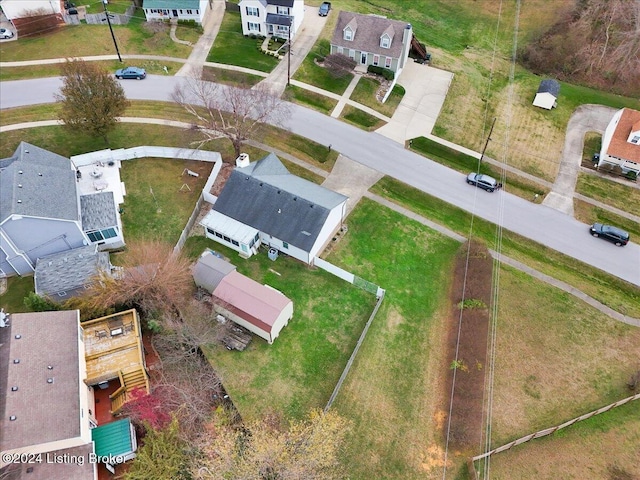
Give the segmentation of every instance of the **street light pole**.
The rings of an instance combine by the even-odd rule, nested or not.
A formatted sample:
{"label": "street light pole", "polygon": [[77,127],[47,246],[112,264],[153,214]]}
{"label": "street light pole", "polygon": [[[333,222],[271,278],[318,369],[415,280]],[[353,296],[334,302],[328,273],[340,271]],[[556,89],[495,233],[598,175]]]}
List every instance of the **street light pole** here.
{"label": "street light pole", "polygon": [[122,62],[122,60],[118,47],[116,40],[110,20],[109,14],[107,10],[107,6],[108,0],[103,0],[103,4],[105,13],[111,34],[114,44],[118,57],[119,61]]}
{"label": "street light pole", "polygon": [[287,59],[288,57],[287,72],[287,86],[291,85],[290,84],[290,80],[291,58],[291,27],[292,21],[290,17],[290,22],[288,30],[288,52]]}

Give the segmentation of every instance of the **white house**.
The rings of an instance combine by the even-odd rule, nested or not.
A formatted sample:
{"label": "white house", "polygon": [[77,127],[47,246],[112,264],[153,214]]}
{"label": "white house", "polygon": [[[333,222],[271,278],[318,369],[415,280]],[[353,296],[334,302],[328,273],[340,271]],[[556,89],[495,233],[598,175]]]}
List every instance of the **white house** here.
{"label": "white house", "polygon": [[77,166],[70,159],[21,141],[13,156],[0,160],[0,275],[28,275],[33,273],[38,258],[92,244],[98,245],[100,249],[118,248],[124,245],[121,222],[118,206],[122,201],[122,186],[119,175],[119,166],[116,161],[107,166],[89,165]]}
{"label": "white house", "polygon": [[270,153],[261,160],[249,163],[248,157],[244,157],[233,171],[212,209],[201,221],[207,237],[237,251],[243,256],[248,257],[258,252],[259,245],[264,244],[308,264],[322,251],[341,226],[346,213],[347,197],[338,193],[291,174],[274,154]]}
{"label": "white house", "polygon": [[623,175],[631,171],[636,172],[636,176],[640,174],[640,111],[629,109],[631,108],[624,108],[615,113],[604,133],[598,166],[607,165],[615,165],[621,167]]}
{"label": "white house", "polygon": [[56,14],[62,14],[61,6],[62,2],[59,0],[31,0],[27,1],[23,0],[2,0],[0,4],[4,13],[8,20],[13,20],[17,18]]}
{"label": "white house", "polygon": [[558,81],[551,79],[545,79],[541,81],[532,105],[549,110],[557,106],[557,99],[559,94],[560,86]]}
{"label": "white house", "polygon": [[374,15],[364,15],[345,11],[341,11],[331,40],[331,54],[342,54],[351,58],[360,65],[367,66],[372,65],[386,68],[395,72],[397,77],[406,63],[411,49],[411,41],[413,37],[412,26],[405,22],[389,19]]}
{"label": "white house", "polygon": [[213,291],[215,311],[227,318],[242,326],[264,339],[270,344],[278,337],[281,330],[287,325],[293,314],[293,302],[279,291],[267,285],[263,285],[233,270],[222,279]]}
{"label": "white house", "polygon": [[304,13],[304,0],[241,0],[239,3],[243,34],[245,35],[274,36],[284,38],[289,38],[289,30],[291,27],[290,38],[293,39],[303,21]]}
{"label": "white house", "polygon": [[201,24],[203,21],[209,4],[209,0],[143,0],[143,8],[147,21],[176,19],[181,20],[192,20]]}

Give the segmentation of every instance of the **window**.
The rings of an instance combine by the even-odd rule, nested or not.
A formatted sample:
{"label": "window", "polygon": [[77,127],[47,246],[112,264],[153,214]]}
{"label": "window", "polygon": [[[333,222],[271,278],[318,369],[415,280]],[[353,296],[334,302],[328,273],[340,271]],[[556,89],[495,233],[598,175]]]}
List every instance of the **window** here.
{"label": "window", "polygon": [[391,67],[392,59],[391,57],[386,57],[385,62],[385,68],[389,68]]}
{"label": "window", "polygon": [[349,49],[349,58],[353,59],[354,61],[355,59],[355,50],[351,49]]}
{"label": "window", "polygon": [[343,47],[339,46],[337,50],[338,55],[339,54],[343,54]]}
{"label": "window", "polygon": [[239,246],[239,242],[238,242],[235,240],[231,240],[231,243],[235,246]]}
{"label": "window", "polygon": [[256,31],[260,32],[261,31],[260,26],[261,25],[257,23],[247,22],[247,24],[248,30],[252,31]]}
{"label": "window", "polygon": [[277,25],[276,30],[279,33],[283,34],[287,34],[289,29],[289,26]]}
{"label": "window", "polygon": [[215,232],[215,236],[219,238],[223,238],[223,235],[221,233],[217,232]]}
{"label": "window", "polygon": [[231,239],[227,236],[223,236],[223,239],[228,242],[231,242]]}
{"label": "window", "polygon": [[254,241],[257,242],[259,238],[259,233],[257,233],[254,238]]}
{"label": "window", "polygon": [[380,56],[376,54],[373,57],[373,64],[374,66],[378,66],[379,64]]}
{"label": "window", "polygon": [[382,48],[389,48],[390,46],[390,40],[388,36],[387,35],[383,35],[381,38],[380,45]]}
{"label": "window", "polygon": [[288,243],[283,241],[282,244],[282,245],[284,249],[288,249],[289,245]]}
{"label": "window", "polygon": [[108,228],[106,229],[87,232],[87,236],[92,243],[98,242],[107,239],[112,238],[117,236],[117,232],[115,228]]}
{"label": "window", "polygon": [[277,6],[276,13],[280,15],[289,15],[289,7]]}
{"label": "window", "polygon": [[193,11],[189,9],[188,8],[187,13],[188,15],[192,15]]}
{"label": "window", "polygon": [[631,139],[631,143],[637,144],[640,143],[640,136],[635,136]]}
{"label": "window", "polygon": [[249,16],[259,16],[260,14],[258,8],[256,7],[247,6],[246,9],[246,14]]}
{"label": "window", "polygon": [[344,39],[348,41],[351,41],[353,37],[353,33],[351,29],[350,28],[346,28],[344,31]]}

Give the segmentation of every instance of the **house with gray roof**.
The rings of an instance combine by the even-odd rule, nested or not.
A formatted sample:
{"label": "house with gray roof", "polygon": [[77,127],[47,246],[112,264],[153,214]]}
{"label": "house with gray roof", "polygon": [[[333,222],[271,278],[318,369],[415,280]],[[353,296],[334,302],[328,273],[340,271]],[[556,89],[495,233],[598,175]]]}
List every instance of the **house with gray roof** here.
{"label": "house with gray roof", "polygon": [[142,5],[147,21],[161,21],[174,19],[183,20],[192,20],[200,24],[203,22],[206,12],[209,7],[209,0],[144,0]]}
{"label": "house with gray roof", "polygon": [[241,0],[239,3],[243,35],[270,36],[280,37],[285,39],[289,38],[293,39],[303,20],[305,7],[304,0]]}
{"label": "house with gray roof", "polygon": [[60,252],[37,259],[34,277],[35,293],[43,297],[47,297],[54,301],[62,301],[82,293],[95,281],[98,276],[102,274],[111,276],[115,268],[111,265],[108,252],[99,252],[96,243],[66,251]]}
{"label": "house with gray roof", "polygon": [[[42,462],[11,464],[3,457],[0,461],[0,478],[46,479],[59,478],[85,480],[97,478],[97,464],[88,461],[89,455],[94,453],[91,430],[97,423],[94,413],[92,389],[83,382],[86,374],[85,352],[79,310],[11,314],[10,326],[0,329],[0,409],[3,418],[0,424],[0,451],[8,453],[28,453],[34,456],[41,455]],[[66,454],[75,459],[82,457],[83,463],[68,461],[63,467],[44,460]]]}
{"label": "house with gray roof", "polygon": [[242,158],[230,176],[212,209],[202,220],[206,236],[237,251],[247,257],[257,253],[259,245],[264,244],[308,264],[313,264],[315,258],[325,247],[341,226],[346,213],[347,197],[290,173],[275,154],[271,153],[260,160],[250,163],[247,156]]}
{"label": "house with gray roof", "polygon": [[406,63],[410,52],[413,33],[411,24],[402,21],[392,20],[376,15],[364,15],[351,12],[341,11],[331,40],[331,54],[342,54],[349,57],[365,68],[371,65],[382,67],[394,71],[397,77]]}
{"label": "house with gray roof", "polygon": [[12,156],[0,160],[0,276],[27,275],[34,273],[37,259],[87,245],[96,244],[102,249],[122,247],[124,243],[119,212],[112,192],[99,190],[81,195],[78,185],[80,170],[75,168],[70,159],[22,141]]}

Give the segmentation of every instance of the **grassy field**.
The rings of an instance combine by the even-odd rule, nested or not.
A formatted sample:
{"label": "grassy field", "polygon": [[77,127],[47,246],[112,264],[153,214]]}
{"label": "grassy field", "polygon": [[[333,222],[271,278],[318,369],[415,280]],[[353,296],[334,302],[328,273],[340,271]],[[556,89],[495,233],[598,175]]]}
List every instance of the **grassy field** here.
{"label": "grassy field", "polygon": [[375,303],[375,296],[365,292],[320,269],[311,269],[299,262],[281,255],[276,262],[270,261],[264,252],[249,259],[242,259],[235,253],[204,237],[190,237],[185,247],[191,255],[197,255],[207,246],[225,254],[241,273],[276,288],[292,299],[294,306],[294,317],[271,346],[255,336],[247,350],[242,352],[230,351],[221,346],[207,348],[206,353],[215,369],[221,374],[224,385],[243,418],[248,420],[267,413],[275,413],[284,419],[302,418],[311,407],[323,408],[335,386]]}
{"label": "grassy field", "polygon": [[[314,85],[325,90],[338,94],[343,94],[353,77],[352,73],[342,77],[338,78],[333,77],[326,69],[314,63],[330,53],[330,45],[329,40],[330,34],[328,29],[331,21],[330,19],[324,28],[320,38],[312,48],[296,72],[293,76],[294,79],[309,84]],[[335,17],[335,13],[329,17]]]}
{"label": "grassy field", "polygon": [[226,11],[219,32],[207,58],[207,61],[240,66],[269,73],[278,64],[278,60],[274,57],[263,54],[258,49],[258,40],[243,36],[239,13]]}
{"label": "grassy field", "polygon": [[[633,317],[640,318],[640,290],[635,286],[571,258],[563,255],[513,233],[503,230],[501,249],[503,254],[520,261],[540,271],[571,285],[617,311]],[[467,236],[473,220],[473,235],[485,241],[490,249],[495,247],[496,226],[479,218],[472,218],[469,213],[385,176],[371,190],[462,235]]]}
{"label": "grassy field", "polygon": [[285,90],[285,93],[283,97],[285,99],[316,110],[328,115],[334,109],[338,102],[335,100],[328,97],[293,85],[288,85]]}
{"label": "grassy field", "polygon": [[34,280],[32,276],[28,277],[19,277],[15,276],[7,279],[7,289],[5,293],[0,296],[0,307],[4,308],[5,312],[16,313],[27,312],[28,310],[23,301],[24,297],[30,292],[34,292]]}
{"label": "grassy field", "polygon": [[255,85],[261,81],[263,77],[256,75],[248,74],[232,70],[218,68],[205,66],[203,69],[202,79],[208,81],[244,88],[249,88]]}
{"label": "grassy field", "polygon": [[580,200],[574,198],[574,217],[578,220],[587,224],[591,224],[596,222],[601,223],[614,225],[624,229],[630,233],[633,239],[640,238],[640,224],[634,221],[618,215]]}

